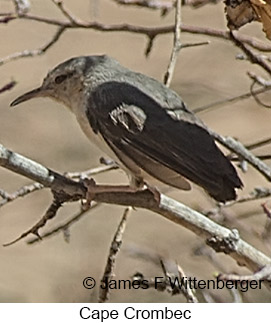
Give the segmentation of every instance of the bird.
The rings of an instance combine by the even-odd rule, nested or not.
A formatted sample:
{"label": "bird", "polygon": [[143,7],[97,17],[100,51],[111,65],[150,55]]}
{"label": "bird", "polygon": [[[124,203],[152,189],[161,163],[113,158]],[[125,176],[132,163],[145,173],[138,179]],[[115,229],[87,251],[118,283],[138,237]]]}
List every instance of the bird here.
{"label": "bird", "polygon": [[224,202],[236,199],[236,190],[243,186],[234,166],[218,147],[208,128],[187,106],[178,94],[157,80],[141,73],[133,71],[121,65],[117,60],[106,55],[90,55],[70,58],[49,71],[41,86],[20,96],[12,102],[10,106],[15,106],[32,98],[49,97],[63,104],[74,114],[83,131],[91,142],[97,146],[124,169],[130,178],[130,185],[140,187],[145,184],[160,183],[182,190],[190,190],[192,182],[203,188],[210,196],[219,202]]}

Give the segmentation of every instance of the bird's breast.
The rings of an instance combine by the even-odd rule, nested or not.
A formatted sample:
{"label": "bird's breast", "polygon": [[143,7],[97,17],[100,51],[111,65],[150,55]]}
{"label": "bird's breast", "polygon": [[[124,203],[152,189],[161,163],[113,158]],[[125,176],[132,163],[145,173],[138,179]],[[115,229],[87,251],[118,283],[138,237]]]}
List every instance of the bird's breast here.
{"label": "bird's breast", "polygon": [[91,142],[96,146],[109,157],[115,160],[116,160],[116,157],[112,150],[109,147],[99,132],[98,133],[94,132],[93,128],[92,128],[84,111],[80,111],[82,112],[76,113],[76,117],[79,124],[84,133]]}

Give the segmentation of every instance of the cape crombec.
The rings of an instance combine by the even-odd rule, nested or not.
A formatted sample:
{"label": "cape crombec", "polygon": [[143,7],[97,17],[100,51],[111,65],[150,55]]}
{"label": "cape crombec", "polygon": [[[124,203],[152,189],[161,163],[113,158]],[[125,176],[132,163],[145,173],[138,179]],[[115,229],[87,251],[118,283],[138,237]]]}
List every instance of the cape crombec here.
{"label": "cape crombec", "polygon": [[152,185],[152,178],[179,189],[190,190],[189,180],[204,188],[214,199],[223,202],[237,198],[235,188],[242,188],[242,183],[235,169],[231,163],[218,148],[204,123],[188,109],[178,94],[154,79],[140,73],[134,72],[124,67],[111,57],[103,56],[84,56],[72,58],[60,64],[48,73],[40,87],[24,94],[12,102],[10,106],[14,106],[27,100],[38,97],[50,97],[65,104],[75,115],[82,129],[89,139],[120,164],[132,177],[132,184],[145,182]]}

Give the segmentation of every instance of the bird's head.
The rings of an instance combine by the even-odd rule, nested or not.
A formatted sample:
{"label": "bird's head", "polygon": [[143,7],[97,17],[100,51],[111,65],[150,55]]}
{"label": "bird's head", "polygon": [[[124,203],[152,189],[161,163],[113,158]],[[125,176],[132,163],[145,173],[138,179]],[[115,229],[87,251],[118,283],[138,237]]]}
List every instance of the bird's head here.
{"label": "bird's head", "polygon": [[76,57],[68,60],[60,64],[50,71],[44,79],[41,86],[26,93],[20,96],[14,100],[11,104],[12,107],[33,98],[44,97],[49,97],[61,102],[65,104],[66,106],[71,107],[73,101],[80,96],[80,92],[84,90],[84,75],[85,57]]}

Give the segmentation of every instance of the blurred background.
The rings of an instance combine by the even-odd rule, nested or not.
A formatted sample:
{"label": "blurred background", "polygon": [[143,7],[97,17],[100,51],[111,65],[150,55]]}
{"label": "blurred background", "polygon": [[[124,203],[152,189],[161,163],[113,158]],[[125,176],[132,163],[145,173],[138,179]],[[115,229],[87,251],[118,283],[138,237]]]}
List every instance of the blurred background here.
{"label": "blurred background", "polygon": [[[11,90],[0,95],[0,143],[9,148],[61,173],[69,171],[80,171],[99,165],[99,158],[104,155],[88,142],[72,114],[62,106],[48,99],[32,100],[13,109],[9,108],[10,102],[23,93],[40,85],[47,72],[59,63],[73,56],[101,54],[107,54],[117,59],[125,66],[153,77],[162,81],[170,58],[173,38],[172,34],[157,36],[149,58],[143,56],[148,38],[140,34],[98,32],[91,30],[76,29],[67,31],[45,55],[13,61],[1,66],[0,88],[13,78],[19,83]],[[123,213],[122,206],[102,205],[88,214],[70,229],[70,243],[64,242],[63,233],[31,246],[22,241],[7,248],[1,245],[14,239],[38,221],[45,212],[52,198],[49,190],[41,190],[7,205],[0,209],[0,302],[97,302],[98,287],[90,291],[83,288],[82,281],[87,276],[92,276],[98,281],[102,277],[111,240]],[[249,273],[244,268],[238,267],[230,257],[213,253],[206,245],[204,241],[191,232],[155,214],[138,209],[132,212],[127,224],[122,246],[115,269],[116,279],[128,279],[137,272],[143,273],[146,278],[162,275],[162,269],[151,259],[158,254],[165,258],[179,263],[187,275],[201,279],[212,279],[214,274],[221,271],[228,273]],[[205,36],[182,33],[181,42],[211,41],[209,45],[183,49],[179,56],[171,88],[178,92],[191,109],[247,92],[251,82],[246,73],[252,71],[260,75],[264,75],[260,69],[245,61],[236,60],[235,56],[241,52],[228,41]],[[247,99],[198,114],[200,118],[211,128],[220,133],[238,138],[245,145],[270,137],[271,111],[260,106],[252,99]],[[141,8],[120,6],[110,0],[65,0],[64,4],[71,12],[83,19],[109,24],[122,23],[153,27],[174,24],[174,10],[162,18],[159,11]],[[54,34],[56,27],[36,22],[18,19],[5,24],[0,24],[0,58],[27,49],[35,49],[46,43]],[[232,220],[225,225],[238,228],[243,239],[270,256],[270,242],[262,241],[260,236],[267,220],[261,206],[262,201],[271,204],[267,199],[235,205],[224,210],[225,217]],[[226,29],[223,3],[195,9],[187,6],[182,8],[182,21],[187,24],[222,29]],[[110,293],[110,302],[185,302],[184,296],[174,296],[149,289],[145,290],[115,290]],[[212,209],[216,205],[200,188],[193,186],[193,190],[189,192],[170,190],[167,194],[193,208],[202,212]],[[66,19],[51,1],[31,0],[31,14],[51,18]],[[12,192],[31,181],[1,168],[0,173],[0,188]],[[238,171],[245,185],[239,196],[247,195],[255,186],[268,186],[266,180],[249,166],[246,174]],[[40,232],[45,232],[71,217],[80,207],[79,202],[65,206]],[[126,177],[120,169],[94,177],[98,183],[126,183]],[[271,302],[270,294],[265,288],[241,294],[245,302]],[[234,299],[231,292],[210,290],[208,295],[216,302],[230,302]],[[242,28],[242,32],[266,41],[259,23],[254,23]],[[0,13],[13,11],[13,1],[0,0]],[[266,154],[270,152],[270,146],[266,145],[255,152]],[[260,96],[266,102],[270,101],[270,93]],[[204,295],[198,294],[199,300],[204,301]],[[143,258],[140,253],[148,256]]]}

